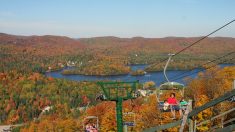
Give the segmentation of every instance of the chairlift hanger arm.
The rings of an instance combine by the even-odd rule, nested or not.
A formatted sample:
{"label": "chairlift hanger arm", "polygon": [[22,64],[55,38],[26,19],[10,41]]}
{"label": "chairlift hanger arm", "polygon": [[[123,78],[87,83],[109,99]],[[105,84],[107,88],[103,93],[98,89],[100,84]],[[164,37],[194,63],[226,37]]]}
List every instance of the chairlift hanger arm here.
{"label": "chairlift hanger arm", "polygon": [[166,78],[167,82],[170,82],[166,74],[166,71],[169,63],[170,63],[172,56],[176,55],[174,54],[168,54],[169,56],[168,60],[164,68],[164,72],[165,80]]}

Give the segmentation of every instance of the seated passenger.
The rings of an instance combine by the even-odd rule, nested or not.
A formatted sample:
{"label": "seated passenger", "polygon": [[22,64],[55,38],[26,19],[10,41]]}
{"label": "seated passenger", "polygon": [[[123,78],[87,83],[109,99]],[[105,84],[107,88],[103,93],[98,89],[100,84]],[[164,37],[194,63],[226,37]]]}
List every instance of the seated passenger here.
{"label": "seated passenger", "polygon": [[169,104],[166,99],[165,101],[164,99],[163,110],[164,112],[168,112],[169,110]]}
{"label": "seated passenger", "polygon": [[181,117],[182,115],[182,111],[179,107],[179,104],[176,98],[175,97],[175,93],[171,93],[169,99],[168,97],[167,101],[171,107],[172,116],[174,116],[171,118],[175,119],[175,111],[179,111]]}
{"label": "seated passenger", "polygon": [[186,101],[182,98],[180,102],[180,109],[183,111],[181,112],[185,112],[187,108],[188,102]]}
{"label": "seated passenger", "polygon": [[88,123],[85,128],[85,132],[90,132],[91,131],[91,127],[90,123]]}

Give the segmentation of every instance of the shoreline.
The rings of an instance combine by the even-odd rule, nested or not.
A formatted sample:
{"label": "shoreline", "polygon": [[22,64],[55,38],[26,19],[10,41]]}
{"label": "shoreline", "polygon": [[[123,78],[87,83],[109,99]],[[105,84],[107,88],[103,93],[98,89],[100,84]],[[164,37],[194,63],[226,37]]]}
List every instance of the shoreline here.
{"label": "shoreline", "polygon": [[[72,67],[66,67],[62,68],[54,70],[44,72],[43,74],[55,72],[60,72],[61,75],[66,76],[78,75],[87,76],[102,77],[107,77],[118,76],[122,76],[129,75],[134,77],[135,76],[143,76],[147,74],[148,73],[155,73],[160,72],[164,69],[160,70],[153,70],[149,71],[147,70],[143,70],[147,73],[146,74],[140,75],[134,75],[130,74],[134,71],[127,72],[129,73],[111,74],[107,74],[101,75],[103,74],[97,75],[99,74],[95,75],[89,74],[75,73],[63,74],[63,70],[68,70],[65,68],[74,68]],[[205,69],[201,67],[202,68],[187,69],[179,68],[173,69],[175,68],[170,68],[166,71],[189,71],[197,69]],[[130,66],[146,66],[147,68],[148,64],[134,64],[132,65],[127,65]],[[235,65],[235,64],[231,63],[223,63],[226,65]]]}

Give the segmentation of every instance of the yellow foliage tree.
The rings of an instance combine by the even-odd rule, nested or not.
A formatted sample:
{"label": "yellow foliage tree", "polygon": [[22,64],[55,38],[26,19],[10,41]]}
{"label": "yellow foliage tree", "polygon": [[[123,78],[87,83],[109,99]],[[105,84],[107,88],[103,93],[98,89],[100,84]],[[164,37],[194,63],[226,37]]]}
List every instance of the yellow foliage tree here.
{"label": "yellow foliage tree", "polygon": [[[235,77],[235,66],[230,66],[232,67],[226,67],[222,69],[218,67],[208,69],[207,71],[203,73],[199,73],[197,79],[189,80],[189,82],[186,91],[186,96],[195,100],[195,107],[197,107],[201,106],[210,101],[220,96],[221,96],[232,89],[232,83]],[[234,107],[235,105],[232,104],[228,102],[223,102],[209,109],[205,110],[197,115],[196,120],[199,122],[209,118],[215,114],[217,115],[218,114],[229,109],[230,108]],[[205,124],[196,128],[200,131],[208,131],[209,128],[212,122]],[[213,122],[213,126],[217,124],[217,122]]]}

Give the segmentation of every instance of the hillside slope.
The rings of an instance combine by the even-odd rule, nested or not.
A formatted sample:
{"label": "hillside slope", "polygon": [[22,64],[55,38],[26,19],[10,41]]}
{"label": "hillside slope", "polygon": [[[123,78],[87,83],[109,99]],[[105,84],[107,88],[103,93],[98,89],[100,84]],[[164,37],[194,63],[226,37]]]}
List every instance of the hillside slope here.
{"label": "hillside slope", "polygon": [[[144,38],[140,37],[130,38],[105,37],[97,37],[95,38],[87,38],[79,39],[80,42],[87,45],[91,47],[102,48],[122,48],[123,52],[129,49],[130,50],[143,50],[152,51],[160,53],[173,53],[180,50],[185,47],[188,46],[199,39],[201,38],[199,37],[191,37],[187,38],[179,37],[154,38]],[[223,37],[212,37],[204,40],[192,47],[187,51],[185,53],[191,54],[195,54],[202,53],[209,54],[207,53],[214,54],[222,53],[232,50],[230,49],[235,49],[235,38]]]}
{"label": "hillside slope", "polygon": [[[101,67],[105,67],[102,61],[98,61],[105,58],[112,62],[110,65],[120,64],[124,65],[131,64],[148,64],[157,63],[161,60],[167,58],[167,53],[174,53],[188,46],[200,38],[198,37],[187,38],[179,37],[153,38],[145,38],[139,37],[129,38],[107,37],[86,38],[76,39],[63,36],[54,36],[50,35],[40,36],[19,36],[0,33],[0,57],[1,61],[0,66],[0,71],[19,70],[19,69],[23,72],[29,71],[44,72],[49,70],[57,70],[66,65],[68,61],[76,62],[76,66],[80,66],[82,63],[84,67],[90,65],[94,66],[98,65]],[[194,66],[213,59],[214,58],[225,54],[235,49],[235,38],[217,37],[208,38],[190,48],[174,58],[176,63],[175,66],[185,68]],[[79,71],[83,73],[87,67],[83,68],[80,67]],[[152,71],[157,70],[155,68],[147,70]],[[99,71],[90,71],[93,73],[99,73]],[[190,65],[184,65],[190,62]],[[161,66],[156,68],[159,70]],[[97,62],[99,63],[92,63]]]}

